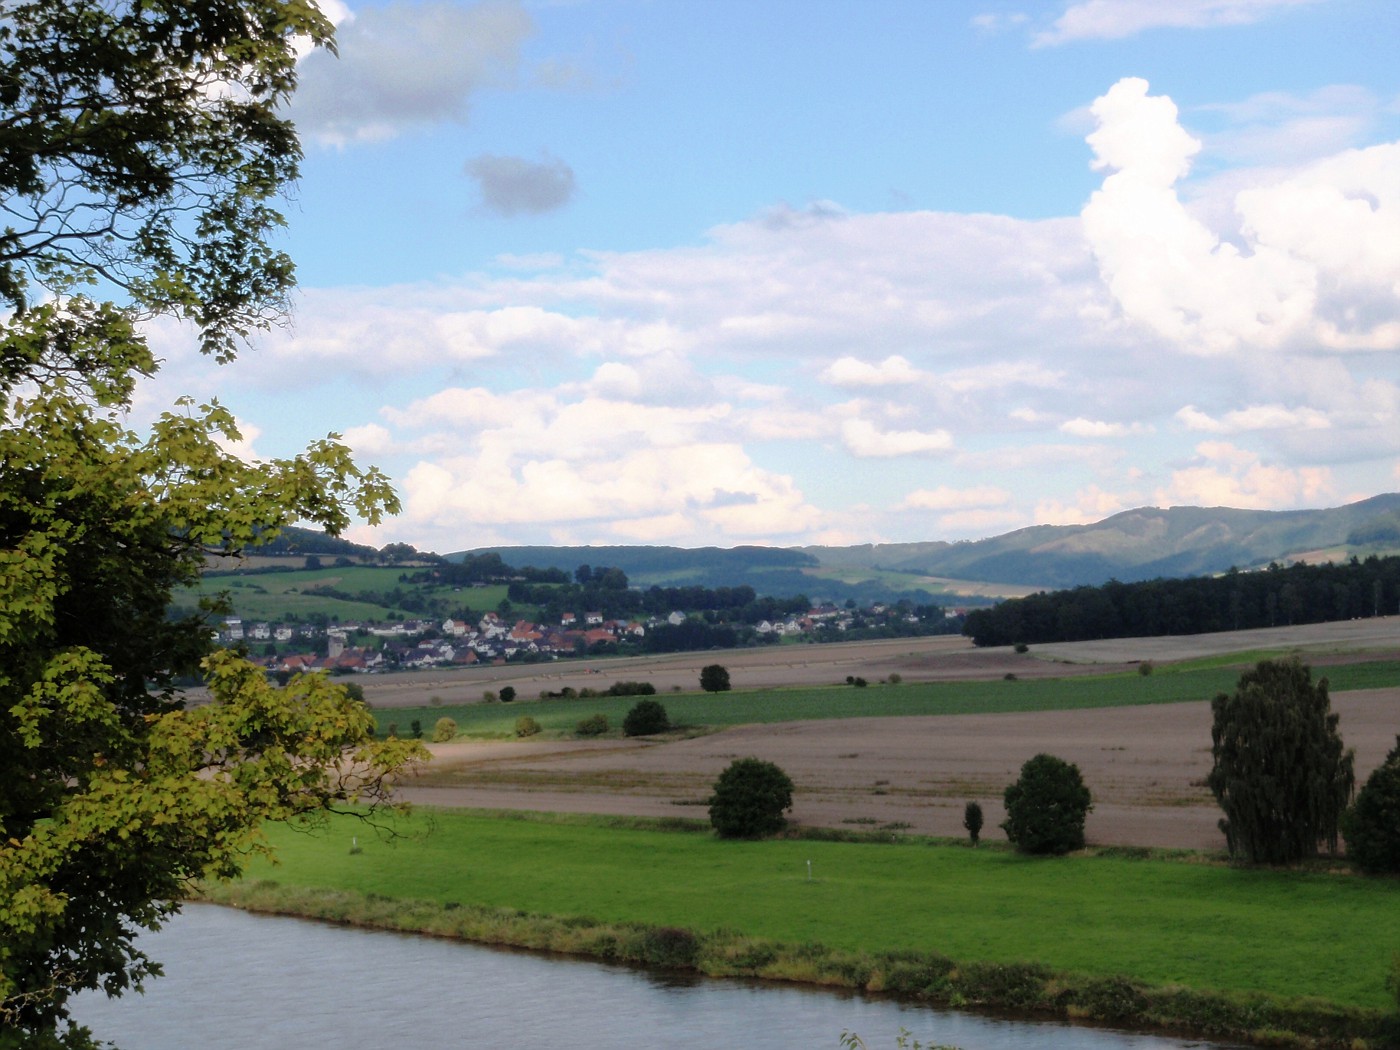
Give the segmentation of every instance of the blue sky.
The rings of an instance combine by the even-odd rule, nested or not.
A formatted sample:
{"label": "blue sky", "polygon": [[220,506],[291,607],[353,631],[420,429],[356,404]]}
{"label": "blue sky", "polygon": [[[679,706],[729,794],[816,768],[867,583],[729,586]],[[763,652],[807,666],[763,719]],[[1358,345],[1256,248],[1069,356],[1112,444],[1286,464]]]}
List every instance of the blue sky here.
{"label": "blue sky", "polygon": [[356,539],[448,551],[502,543],[800,544],[972,539],[1038,523],[1087,522],[1139,505],[1216,505],[1278,509],[1335,505],[1400,488],[1400,15],[1393,0],[858,0],[526,0],[496,3],[330,4],[341,56],[307,55],[293,112],[307,152],[285,235],[302,283],[292,323],[222,370],[196,358],[188,334],[166,326],[152,332],[167,367],[139,404],[150,413],[179,393],[218,397],[241,421],[246,456],[283,456],[332,431],[396,480],[405,513]]}

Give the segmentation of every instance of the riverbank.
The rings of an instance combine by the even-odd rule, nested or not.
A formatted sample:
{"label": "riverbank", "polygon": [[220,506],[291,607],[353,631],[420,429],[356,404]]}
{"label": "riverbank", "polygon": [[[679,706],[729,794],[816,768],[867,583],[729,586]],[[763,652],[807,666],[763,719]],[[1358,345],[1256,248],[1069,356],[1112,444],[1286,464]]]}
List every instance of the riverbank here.
{"label": "riverbank", "polygon": [[622,822],[444,811],[424,814],[394,842],[382,842],[354,822],[334,825],[327,836],[278,834],[279,867],[256,864],[245,882],[208,889],[206,899],[255,910],[726,976],[752,977],[893,993],[933,1005],[990,1008],[1273,1045],[1358,1048],[1396,1046],[1395,1010],[1383,987],[1391,952],[1400,939],[1394,882],[1319,871],[1278,872],[1237,869],[1199,855],[1112,851],[1051,860],[928,840],[719,842],[693,824]]}

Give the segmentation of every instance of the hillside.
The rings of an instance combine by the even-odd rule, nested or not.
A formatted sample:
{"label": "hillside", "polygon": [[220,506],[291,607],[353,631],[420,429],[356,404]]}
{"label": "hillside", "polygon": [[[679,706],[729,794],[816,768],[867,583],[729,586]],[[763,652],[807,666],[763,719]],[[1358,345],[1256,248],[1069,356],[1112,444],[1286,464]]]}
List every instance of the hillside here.
{"label": "hillside", "polygon": [[1138,508],[1089,525],[1035,526],[979,541],[878,544],[838,547],[691,549],[653,546],[492,547],[447,556],[451,559],[493,550],[509,564],[573,570],[581,564],[614,566],[624,570],[635,585],[753,586],[760,594],[787,595],[801,593],[838,600],[907,597],[916,600],[965,603],[969,596],[1002,597],[1043,589],[1213,574],[1295,561],[1400,553],[1400,493],[1389,493],[1337,508],[1280,512],[1198,507]]}

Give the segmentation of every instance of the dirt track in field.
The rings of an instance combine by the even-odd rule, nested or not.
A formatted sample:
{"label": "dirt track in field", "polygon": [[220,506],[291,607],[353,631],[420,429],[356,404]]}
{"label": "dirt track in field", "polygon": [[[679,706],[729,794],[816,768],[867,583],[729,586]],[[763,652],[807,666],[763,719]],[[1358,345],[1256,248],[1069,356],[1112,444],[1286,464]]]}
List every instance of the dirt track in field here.
{"label": "dirt track in field", "polygon": [[[964,802],[976,799],[985,810],[985,838],[1000,838],[1001,793],[1027,757],[1044,750],[1078,764],[1097,801],[1085,827],[1089,843],[1214,849],[1224,845],[1216,824],[1220,814],[1203,782],[1210,768],[1210,710],[1204,701],[1182,704],[1026,714],[856,719],[739,726],[694,739],[461,743],[438,746],[423,779],[403,785],[406,797],[425,804],[632,815],[705,817],[704,801],[716,776],[733,758],[752,755],[778,763],[798,785],[792,819],[806,825],[960,837]],[[1025,655],[1006,649],[975,650],[963,639],[944,638],[796,647],[597,663],[607,681],[582,666],[544,669],[491,668],[437,681],[376,682],[367,692],[378,706],[421,704],[434,694],[453,702],[455,691],[494,688],[510,682],[526,697],[547,689],[635,678],[651,681],[664,693],[674,683],[693,689],[702,664],[721,660],[738,688],[843,682],[848,674],[877,680],[897,671],[907,682],[1105,673],[1143,659],[1162,662],[1264,648],[1295,647],[1317,668],[1354,659],[1400,658],[1400,616],[1347,623],[1215,635],[1042,646]],[[1334,694],[1343,739],[1356,750],[1358,780],[1377,765],[1400,732],[1400,688]]]}

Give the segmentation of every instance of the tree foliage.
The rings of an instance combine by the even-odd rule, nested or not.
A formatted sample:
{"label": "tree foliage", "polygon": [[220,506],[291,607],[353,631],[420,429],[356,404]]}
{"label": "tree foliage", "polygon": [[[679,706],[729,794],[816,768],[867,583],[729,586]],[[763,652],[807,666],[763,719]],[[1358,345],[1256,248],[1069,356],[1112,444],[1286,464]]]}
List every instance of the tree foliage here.
{"label": "tree foliage", "polygon": [[[87,1035],[67,1024],[67,1000],[82,988],[120,993],[159,971],[133,944],[139,929],[159,927],[195,878],[232,876],[258,844],[262,820],[312,820],[353,801],[382,802],[390,775],[419,752],[410,741],[373,741],[369,710],[322,677],[299,678],[280,689],[246,661],[210,649],[207,613],[168,616],[173,592],[196,581],[208,553],[235,553],[300,520],[337,533],[357,514],[372,522],[398,505],[382,474],[359,470],[333,435],[299,456],[249,464],[224,450],[239,438],[232,415],[219,405],[180,401],[146,431],[131,430],[126,417],[138,381],[158,367],[140,326],[161,314],[184,322],[207,354],[229,362],[248,335],[279,320],[293,279],[291,264],[268,240],[282,221],[274,205],[300,158],[294,131],[278,111],[295,83],[294,37],[328,43],[330,28],[314,5],[300,0],[208,0],[199,4],[152,4],[123,0],[35,0],[5,3],[0,25],[0,289],[0,782],[0,1030],[35,1045],[87,1045]],[[187,709],[174,683],[202,669],[213,702]]]}
{"label": "tree foliage", "polygon": [[1242,675],[1233,694],[1217,694],[1212,703],[1213,767],[1206,782],[1226,815],[1220,822],[1230,853],[1255,863],[1288,864],[1315,854],[1320,843],[1336,852],[1340,821],[1354,788],[1353,753],[1345,749],[1337,728],[1339,716],[1331,711],[1326,678],[1313,683],[1310,668],[1293,658],[1262,661]]}
{"label": "tree foliage", "polygon": [[1006,788],[1004,795],[1006,819],[1001,825],[1009,840],[1023,852],[1035,854],[1063,854],[1083,847],[1086,815],[1092,810],[1091,792],[1083,782],[1078,766],[1043,752],[1025,762],[1017,780]]}
{"label": "tree foliage", "polygon": [[712,664],[702,667],[700,675],[700,684],[703,690],[709,692],[729,691],[731,687],[730,676],[727,668],[718,664]]}
{"label": "tree foliage", "polygon": [[667,731],[670,727],[669,717],[665,708],[658,700],[644,699],[637,702],[628,712],[623,721],[623,732],[627,737],[651,735]]}
{"label": "tree foliage", "polygon": [[710,821],[719,835],[726,838],[758,838],[780,831],[786,824],[784,813],[792,807],[793,782],[775,763],[753,758],[734,760],[721,774],[715,784],[709,806]]}
{"label": "tree foliage", "polygon": [[1400,873],[1400,736],[1397,736],[1396,745],[1387,755],[1383,763],[1373,771],[1357,795],[1354,803],[1344,814],[1342,828],[1349,857],[1365,871],[1373,873]]}

